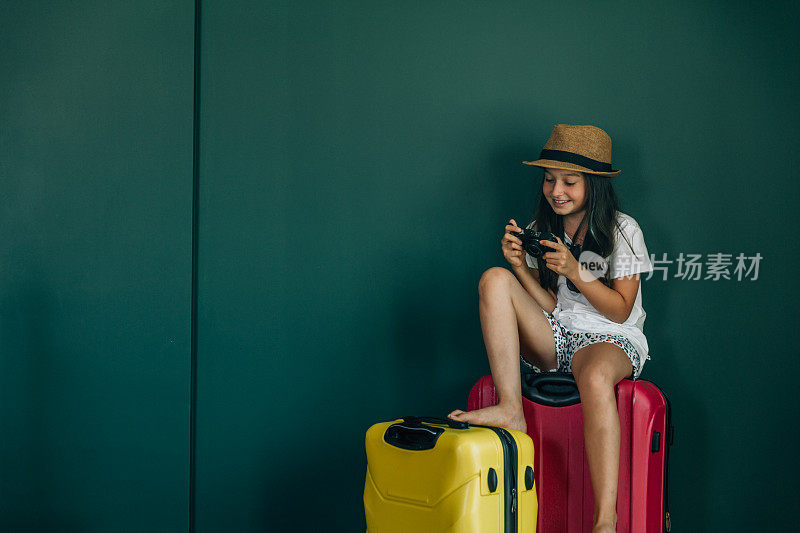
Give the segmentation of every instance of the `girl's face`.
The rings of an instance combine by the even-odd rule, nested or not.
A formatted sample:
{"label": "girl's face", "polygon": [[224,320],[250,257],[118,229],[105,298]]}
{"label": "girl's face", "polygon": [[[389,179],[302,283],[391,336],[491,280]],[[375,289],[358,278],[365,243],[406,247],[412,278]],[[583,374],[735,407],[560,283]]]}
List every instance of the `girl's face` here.
{"label": "girl's face", "polygon": [[570,170],[546,168],[544,171],[543,194],[557,215],[566,215],[583,212],[586,199],[586,181],[582,173]]}

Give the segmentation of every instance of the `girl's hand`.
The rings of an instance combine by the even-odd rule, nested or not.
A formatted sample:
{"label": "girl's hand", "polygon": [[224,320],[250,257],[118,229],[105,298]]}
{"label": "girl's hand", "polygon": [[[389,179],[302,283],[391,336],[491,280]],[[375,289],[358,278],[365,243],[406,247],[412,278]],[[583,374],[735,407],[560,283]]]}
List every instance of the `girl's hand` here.
{"label": "girl's hand", "polygon": [[505,228],[505,233],[501,241],[502,250],[505,258],[512,267],[519,268],[525,263],[525,252],[522,248],[522,241],[518,238],[517,233],[521,233],[522,229],[518,227],[513,218]]}
{"label": "girl's hand", "polygon": [[540,243],[553,249],[553,251],[545,253],[543,256],[546,266],[558,274],[563,275],[567,278],[573,281],[578,277],[580,264],[567,247],[563,243],[560,238],[556,237],[557,243],[541,239]]}

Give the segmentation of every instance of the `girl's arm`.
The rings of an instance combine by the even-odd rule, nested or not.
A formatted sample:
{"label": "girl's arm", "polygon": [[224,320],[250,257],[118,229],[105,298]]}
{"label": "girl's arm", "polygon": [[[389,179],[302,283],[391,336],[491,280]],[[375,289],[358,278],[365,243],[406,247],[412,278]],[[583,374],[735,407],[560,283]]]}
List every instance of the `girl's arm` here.
{"label": "girl's arm", "polygon": [[618,323],[624,323],[630,315],[639,288],[640,278],[639,273],[624,277],[612,279],[612,288],[607,287],[586,269],[578,261],[566,247],[558,236],[556,243],[543,240],[539,242],[555,250],[542,255],[547,267],[555,272],[568,278],[580,291],[594,308],[608,319]]}
{"label": "girl's arm", "polygon": [[512,267],[513,272],[526,290],[545,311],[552,314],[557,304],[557,298],[555,293],[549,289],[545,290],[539,283],[539,274],[538,270],[528,266],[523,258],[522,266],[516,267]]}
{"label": "girl's arm", "polygon": [[[612,288],[607,287],[600,281],[592,276],[583,266],[579,264],[579,269],[584,272],[570,279],[597,311],[612,321],[619,323],[625,322],[629,317],[637,295],[640,282],[640,274],[636,274],[626,277],[611,279]],[[592,279],[592,281],[584,281],[584,279]]]}

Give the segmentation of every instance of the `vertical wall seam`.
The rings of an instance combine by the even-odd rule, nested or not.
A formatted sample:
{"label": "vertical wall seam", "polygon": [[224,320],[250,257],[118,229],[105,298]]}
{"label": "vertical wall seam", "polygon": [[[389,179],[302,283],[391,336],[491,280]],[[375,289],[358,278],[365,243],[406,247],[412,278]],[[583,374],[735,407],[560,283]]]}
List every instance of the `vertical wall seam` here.
{"label": "vertical wall seam", "polygon": [[194,533],[195,529],[196,507],[196,467],[197,403],[197,362],[198,340],[198,242],[199,226],[198,222],[199,194],[199,138],[200,116],[200,46],[201,0],[194,0],[194,33],[193,37],[194,53],[193,100],[193,152],[192,175],[192,246],[191,273],[190,350],[190,409],[189,448],[188,513],[188,533]]}

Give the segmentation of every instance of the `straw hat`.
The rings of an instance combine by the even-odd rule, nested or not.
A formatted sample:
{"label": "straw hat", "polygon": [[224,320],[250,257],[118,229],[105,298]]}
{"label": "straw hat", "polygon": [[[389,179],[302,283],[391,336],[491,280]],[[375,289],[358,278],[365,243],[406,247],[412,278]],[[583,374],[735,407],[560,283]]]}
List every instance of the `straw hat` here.
{"label": "straw hat", "polygon": [[530,162],[523,160],[524,164],[548,168],[573,170],[608,177],[615,177],[621,170],[613,170],[611,164],[612,144],[610,136],[602,129],[589,125],[575,125],[559,124],[554,127],[549,139],[542,150],[538,160]]}

